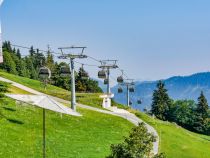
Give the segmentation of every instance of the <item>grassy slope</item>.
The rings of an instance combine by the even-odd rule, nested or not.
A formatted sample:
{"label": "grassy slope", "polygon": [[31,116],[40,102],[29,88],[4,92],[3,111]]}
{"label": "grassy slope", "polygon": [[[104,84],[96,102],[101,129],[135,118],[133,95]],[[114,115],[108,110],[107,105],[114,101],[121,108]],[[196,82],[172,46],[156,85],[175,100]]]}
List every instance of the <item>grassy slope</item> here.
{"label": "grassy slope", "polygon": [[[188,131],[173,124],[164,122],[163,121],[155,120],[146,115],[142,113],[138,112],[138,116],[146,122],[150,124],[155,127],[158,132],[160,136],[161,141],[160,142],[160,152],[165,152],[167,156],[167,157],[172,158],[176,157],[191,158],[209,158],[210,152],[210,137],[193,133]],[[15,76],[7,73],[4,73],[0,71],[0,76],[2,76],[15,81],[23,84],[32,88],[36,89],[40,91],[44,91],[37,85],[41,84],[37,81],[31,80],[20,77],[13,77]],[[76,94],[80,97],[77,97],[81,103],[88,104],[94,106],[98,106],[102,103],[100,99],[98,99],[98,94]],[[67,95],[68,97],[69,92],[62,89],[58,91],[60,94],[50,93],[49,89],[54,89],[54,87],[57,91],[59,88],[53,86],[49,86],[48,89],[48,94],[50,94],[56,96],[62,96],[65,100]],[[64,95],[60,95],[62,94],[66,94]]]}
{"label": "grassy slope", "polygon": [[[18,76],[4,72],[1,69],[0,71],[0,76],[1,76],[16,82],[34,89],[41,92],[54,96],[67,100],[70,100],[70,92],[61,88],[55,86],[49,85],[48,84],[46,91],[41,83],[42,82],[36,81],[38,80],[33,80],[26,78]],[[101,108],[102,100],[99,96],[101,94],[93,93],[77,93],[77,102],[88,105],[96,107]],[[114,105],[118,106],[120,104],[118,104],[114,102]]]}
{"label": "grassy slope", "polygon": [[9,93],[16,94],[32,94],[28,92],[18,88],[14,86],[10,85],[9,92]]}
{"label": "grassy slope", "polygon": [[[76,117],[65,115],[61,116],[60,114],[49,111],[48,110],[46,115],[47,137],[47,157],[53,157],[58,158],[62,157],[73,158],[95,158],[104,157],[109,154],[110,144],[121,142],[124,135],[125,137],[133,126],[127,121],[118,117],[103,114],[83,109],[78,109],[83,116],[84,117]],[[16,105],[14,101],[8,98],[4,99],[4,103],[0,104],[0,141],[1,146],[0,149],[0,157],[15,157],[19,158],[28,157],[41,157],[42,151],[42,110],[36,107],[28,106]]]}
{"label": "grassy slope", "polygon": [[160,137],[160,152],[165,152],[167,157],[170,158],[209,158],[210,156],[210,136],[207,136],[194,133],[184,129],[172,123],[162,121],[155,119],[152,118],[145,114],[140,112],[136,112],[136,115],[152,126],[157,130]]}

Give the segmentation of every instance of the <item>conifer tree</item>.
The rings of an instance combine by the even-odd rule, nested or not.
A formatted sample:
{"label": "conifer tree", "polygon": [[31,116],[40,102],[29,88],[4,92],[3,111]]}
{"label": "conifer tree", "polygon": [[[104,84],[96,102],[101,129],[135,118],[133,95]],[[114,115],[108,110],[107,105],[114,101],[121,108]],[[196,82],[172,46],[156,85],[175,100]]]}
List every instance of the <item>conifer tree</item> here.
{"label": "conifer tree", "polygon": [[161,81],[160,80],[157,84],[157,88],[158,89],[154,90],[153,97],[152,101],[153,100],[151,107],[153,108],[151,110],[152,114],[153,114],[158,118],[162,120],[167,120],[169,118],[169,114],[168,114],[170,106],[171,106],[172,102],[172,101],[169,97],[167,93],[167,89],[166,91],[165,86],[163,82]]}
{"label": "conifer tree", "polygon": [[209,132],[210,132],[209,130],[210,126],[210,121],[208,112],[209,108],[208,106],[207,99],[205,97],[203,92],[202,91],[198,99],[198,103],[196,108],[195,110],[195,114],[194,129],[199,132],[202,133],[210,134]]}
{"label": "conifer tree", "polygon": [[19,49],[18,48],[16,53],[18,58],[21,59],[21,54]]}

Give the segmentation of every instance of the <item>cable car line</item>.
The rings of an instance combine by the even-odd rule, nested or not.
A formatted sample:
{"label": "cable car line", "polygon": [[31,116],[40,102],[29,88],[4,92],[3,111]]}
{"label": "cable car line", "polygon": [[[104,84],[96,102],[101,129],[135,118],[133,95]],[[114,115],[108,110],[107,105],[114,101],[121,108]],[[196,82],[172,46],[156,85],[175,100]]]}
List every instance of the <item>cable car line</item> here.
{"label": "cable car line", "polygon": [[89,56],[86,56],[89,58],[100,63],[101,63],[101,60],[99,60],[93,57]]}
{"label": "cable car line", "polygon": [[[61,53],[57,53],[52,51],[39,49],[40,48],[33,48],[35,52],[37,49],[39,52],[48,53],[49,52],[53,54],[59,54]],[[11,44],[11,46],[21,48],[30,50],[32,48],[28,47],[14,44]]]}
{"label": "cable car line", "polygon": [[75,63],[87,66],[94,67],[98,67],[98,65],[94,65],[83,63],[76,61],[75,62]]}

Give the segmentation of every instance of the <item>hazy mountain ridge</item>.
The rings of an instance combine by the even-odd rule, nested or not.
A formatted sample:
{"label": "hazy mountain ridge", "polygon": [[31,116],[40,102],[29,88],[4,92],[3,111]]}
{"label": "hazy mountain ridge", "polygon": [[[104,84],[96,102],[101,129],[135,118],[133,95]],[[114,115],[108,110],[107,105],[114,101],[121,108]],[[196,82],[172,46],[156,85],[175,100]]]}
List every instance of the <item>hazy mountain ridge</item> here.
{"label": "hazy mountain ridge", "polygon": [[[176,76],[163,80],[169,93],[170,97],[176,100],[179,99],[191,99],[197,101],[198,96],[199,96],[201,91],[203,91],[209,102],[210,100],[210,72],[205,72],[201,73],[197,73],[189,76]],[[131,94],[131,99],[133,103],[133,107],[136,108],[141,109],[141,110],[147,107],[148,108],[150,107],[152,100],[152,96],[153,92],[156,87],[156,85],[157,81],[144,81],[142,82],[138,82],[136,83],[135,92],[134,94]],[[116,86],[112,88],[112,92],[116,93],[115,94],[115,100],[121,103],[125,104],[126,102],[126,93],[118,94],[117,91],[118,86]],[[143,100],[141,105],[137,105],[136,101],[139,99]]]}

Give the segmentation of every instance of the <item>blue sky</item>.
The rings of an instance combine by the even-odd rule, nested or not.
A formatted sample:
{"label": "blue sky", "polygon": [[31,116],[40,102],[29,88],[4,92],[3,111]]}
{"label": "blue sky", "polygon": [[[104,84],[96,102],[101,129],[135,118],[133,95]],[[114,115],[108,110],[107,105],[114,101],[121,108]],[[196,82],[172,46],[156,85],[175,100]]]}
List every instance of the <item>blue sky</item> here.
{"label": "blue sky", "polygon": [[[76,45],[83,46],[87,46],[86,54],[99,59],[118,59],[120,67],[132,78],[144,80],[153,80],[166,78],[175,75],[186,75],[203,71],[209,71],[210,67],[210,0],[127,0],[5,0],[1,10],[3,40],[9,40],[15,44],[38,47],[45,50],[48,43],[55,52],[58,47]],[[87,67],[91,75],[96,76],[98,68]],[[93,64],[98,64],[90,60],[83,60],[82,62]],[[113,71],[113,77],[119,74],[119,71]]]}

